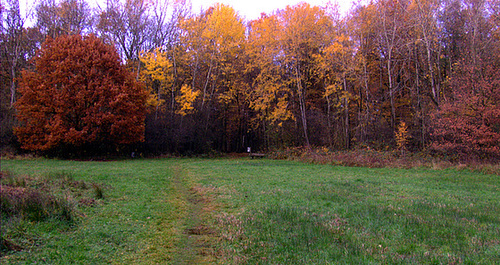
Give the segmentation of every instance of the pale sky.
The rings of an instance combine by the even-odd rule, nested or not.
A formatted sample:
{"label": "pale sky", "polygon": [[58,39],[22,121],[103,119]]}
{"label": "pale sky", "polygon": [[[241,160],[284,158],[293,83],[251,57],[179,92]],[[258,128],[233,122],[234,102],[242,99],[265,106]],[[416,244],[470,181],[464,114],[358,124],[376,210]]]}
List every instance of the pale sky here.
{"label": "pale sky", "polygon": [[[313,6],[325,6],[328,0],[253,0],[191,0],[192,4],[192,9],[194,13],[198,13],[201,9],[205,10],[212,6],[217,2],[232,6],[237,11],[239,15],[246,19],[247,21],[259,18],[262,12],[268,13],[268,14],[277,9],[283,9],[288,5],[294,5],[301,2],[306,2]],[[39,1],[33,0],[20,0],[21,11],[24,17],[26,14],[26,8],[31,9],[33,13],[34,10],[34,3]],[[338,3],[340,8],[341,13],[347,12],[351,7],[353,0],[331,0],[332,3]],[[90,5],[95,7],[98,4],[104,7],[106,0],[86,0]]]}
{"label": "pale sky", "polygon": [[[277,9],[284,9],[288,5],[294,5],[301,2],[306,2],[313,6],[325,6],[328,0],[258,0],[191,0],[193,7],[193,12],[199,12],[201,7],[204,10],[218,2],[231,6],[243,17],[247,20],[252,20],[260,17],[261,12],[269,13],[268,14]],[[343,13],[347,12],[351,7],[353,0],[332,0],[331,3],[339,3],[340,11]]]}

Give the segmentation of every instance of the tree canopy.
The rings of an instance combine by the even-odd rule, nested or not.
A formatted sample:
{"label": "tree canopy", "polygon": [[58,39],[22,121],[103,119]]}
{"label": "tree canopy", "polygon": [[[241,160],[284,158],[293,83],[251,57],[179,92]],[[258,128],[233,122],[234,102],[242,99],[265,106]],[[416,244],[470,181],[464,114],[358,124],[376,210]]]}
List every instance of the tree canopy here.
{"label": "tree canopy", "polygon": [[143,87],[121,63],[120,58],[113,47],[105,44],[95,36],[65,35],[53,39],[48,37],[34,59],[35,69],[23,71],[19,91],[20,97],[16,104],[20,126],[15,128],[16,134],[24,149],[45,151],[59,148],[78,148],[87,149],[107,147],[119,144],[129,144],[144,140],[145,120],[145,103],[147,95]]}
{"label": "tree canopy", "polygon": [[[98,80],[107,78],[88,72],[79,77],[70,71],[65,73],[49,70],[42,74],[40,64],[32,65],[30,61],[38,47],[42,49],[34,59],[39,61],[48,44],[41,45],[46,38],[76,34],[96,34],[83,39],[101,39],[115,48],[132,75],[122,79],[131,84],[133,79],[145,86],[146,108],[152,110],[145,120],[145,150],[155,153],[171,152],[175,153],[242,152],[249,146],[254,150],[283,148],[295,146],[323,146],[335,149],[344,149],[369,147],[386,150],[398,149],[410,151],[427,150],[462,158],[475,157],[500,159],[499,147],[498,81],[495,74],[500,68],[500,0],[379,0],[354,4],[348,13],[341,14],[335,5],[314,6],[304,3],[284,7],[247,22],[229,5],[215,4],[207,9],[193,12],[187,1],[110,0],[98,10],[91,10],[84,0],[44,0],[37,3],[35,27],[24,27],[16,0],[8,0],[2,11],[3,20],[1,49],[2,53],[2,102],[2,109],[12,110],[12,104],[19,98],[20,113],[31,104],[42,104],[23,96],[29,95],[27,85],[48,82],[54,91],[56,84],[81,84],[83,79]],[[47,130],[39,126],[50,122],[39,119],[30,126],[42,135],[18,139],[40,149],[55,147],[54,143],[63,143],[63,135],[70,135],[75,143],[92,134],[91,124],[77,126],[49,137],[42,136]],[[101,126],[99,130],[109,131],[115,142],[126,143],[131,137],[120,137]],[[57,118],[51,122],[62,127],[69,118]],[[68,91],[60,100],[78,97],[78,93]],[[20,114],[19,119],[26,125],[30,124],[27,114]],[[21,85],[16,82],[22,69],[26,69]],[[67,56],[79,52],[68,48]],[[56,45],[55,39],[49,39],[50,45]],[[50,112],[51,117],[63,116]],[[90,94],[81,98],[93,98]]]}

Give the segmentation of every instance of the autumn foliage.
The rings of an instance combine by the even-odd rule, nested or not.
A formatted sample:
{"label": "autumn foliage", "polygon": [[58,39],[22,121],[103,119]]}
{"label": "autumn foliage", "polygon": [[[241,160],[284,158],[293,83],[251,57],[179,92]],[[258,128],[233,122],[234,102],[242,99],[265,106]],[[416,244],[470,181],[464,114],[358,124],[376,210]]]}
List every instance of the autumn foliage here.
{"label": "autumn foliage", "polygon": [[[500,0],[378,0],[354,3],[348,13],[342,13],[334,3],[315,7],[305,2],[282,7],[248,21],[229,5],[217,4],[200,11],[189,8],[189,1],[139,0],[107,1],[103,9],[92,11],[84,5],[66,5],[65,1],[45,1],[37,7],[37,27],[26,31],[13,27],[19,14],[8,19],[0,47],[6,59],[0,77],[9,77],[3,85],[4,102],[12,102],[23,96],[17,106],[22,125],[16,132],[24,147],[33,150],[46,150],[68,145],[76,146],[129,143],[141,139],[140,132],[144,131],[144,151],[157,154],[174,153],[244,152],[248,146],[261,151],[304,146],[308,149],[319,147],[340,150],[363,148],[401,152],[426,151],[446,157],[491,159],[500,157],[499,145],[498,74],[500,67]],[[116,49],[133,75],[89,61],[105,58],[104,53],[83,52],[81,46],[63,43],[77,42],[78,37],[66,37],[40,44],[46,37],[91,31]],[[20,88],[16,90],[20,69],[33,69],[23,60],[18,63],[16,58],[30,58],[38,46],[43,46],[35,60],[37,65],[34,72],[25,72]],[[133,77],[143,84],[147,95],[121,98],[139,91]],[[94,51],[101,43],[94,37],[84,37]],[[28,46],[16,41],[17,37],[36,41]],[[77,14],[92,14],[94,18],[82,21]],[[141,103],[152,112],[145,119]],[[16,43],[25,50],[18,56]],[[18,12],[9,5],[9,15]],[[111,61],[120,64],[116,53]],[[10,109],[10,104],[3,104],[2,109]],[[65,102],[72,100],[71,109]]]}
{"label": "autumn foliage", "polygon": [[23,71],[21,84],[19,89],[20,97],[16,104],[21,125],[14,130],[24,149],[45,151],[60,148],[100,148],[113,145],[128,144],[144,140],[144,129],[146,92],[129,71],[121,64],[119,56],[113,47],[105,44],[99,39],[93,35],[83,37],[79,35],[50,38],[43,44],[38,54],[34,59],[35,67],[33,71]]}
{"label": "autumn foliage", "polygon": [[489,64],[485,66],[485,62],[478,62],[480,65],[473,65],[463,62],[457,72],[457,76],[453,79],[452,84],[455,89],[451,99],[446,100],[439,111],[434,115],[433,130],[432,136],[434,141],[432,143],[431,148],[437,151],[449,154],[461,159],[492,158],[500,159],[500,76],[498,75],[500,68],[489,59]]}

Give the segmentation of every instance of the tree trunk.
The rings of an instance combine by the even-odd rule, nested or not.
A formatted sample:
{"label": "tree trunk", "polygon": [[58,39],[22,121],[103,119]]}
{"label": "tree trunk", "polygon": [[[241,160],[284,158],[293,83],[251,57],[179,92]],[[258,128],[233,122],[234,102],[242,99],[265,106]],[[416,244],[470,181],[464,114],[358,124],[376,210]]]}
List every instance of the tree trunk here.
{"label": "tree trunk", "polygon": [[332,132],[331,115],[331,107],[330,98],[328,94],[326,94],[327,106],[327,117],[328,135],[328,142],[330,147],[334,146],[333,145],[332,140],[332,135],[331,137]]}
{"label": "tree trunk", "polygon": [[391,129],[394,130],[395,128],[395,113],[394,96],[392,75],[391,62],[391,56],[389,56],[389,58],[387,62],[387,68],[389,84],[389,94],[390,98],[391,114]]}
{"label": "tree trunk", "polygon": [[363,131],[363,135],[364,139],[363,140],[365,141],[367,137],[367,129],[371,119],[370,106],[370,101],[369,86],[368,84],[369,80],[369,76],[368,74],[366,60],[364,63],[364,81],[366,96],[366,100],[365,98],[366,104],[365,125]]}
{"label": "tree trunk", "polygon": [[[345,134],[345,145],[346,149],[349,149],[350,147],[350,136],[349,123],[350,125],[349,118],[349,101],[347,97],[344,97],[344,106],[345,122],[344,126]],[[343,84],[346,95],[348,94],[345,73],[343,76]]]}
{"label": "tree trunk", "polygon": [[298,61],[295,69],[296,71],[296,79],[298,92],[299,102],[299,106],[300,108],[302,125],[307,148],[310,149],[310,141],[309,141],[307,125],[306,113],[305,98],[304,100],[305,94],[305,89],[303,88],[301,80],[299,74],[299,70]]}
{"label": "tree trunk", "polygon": [[14,104],[16,99],[15,100],[16,88],[16,81],[15,83],[16,77],[16,69],[15,71],[16,65],[16,60],[13,60],[13,64],[11,68],[11,79],[10,94],[11,92],[10,99],[10,107],[13,107]]}

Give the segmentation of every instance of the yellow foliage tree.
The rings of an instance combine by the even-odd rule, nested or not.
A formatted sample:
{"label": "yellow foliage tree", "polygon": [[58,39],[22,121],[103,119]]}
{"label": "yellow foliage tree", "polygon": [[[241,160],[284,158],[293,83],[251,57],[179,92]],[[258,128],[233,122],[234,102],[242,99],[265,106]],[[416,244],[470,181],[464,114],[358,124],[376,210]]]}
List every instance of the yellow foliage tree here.
{"label": "yellow foliage tree", "polygon": [[292,88],[292,92],[298,100],[299,112],[306,146],[310,147],[308,128],[308,119],[307,117],[308,107],[307,100],[308,92],[311,88],[310,83],[313,78],[312,71],[314,65],[309,58],[314,58],[317,53],[326,45],[324,36],[328,33],[328,29],[331,28],[331,21],[326,15],[324,9],[304,3],[300,3],[294,6],[288,6],[280,13],[282,28],[280,37],[286,64],[288,65],[289,85]]}
{"label": "yellow foliage tree", "polygon": [[217,4],[201,14],[184,20],[180,23],[181,32],[181,42],[185,47],[182,52],[187,53],[188,63],[191,64],[192,73],[191,78],[192,83],[191,88],[202,92],[201,106],[202,110],[211,99],[221,99],[220,93],[224,93],[224,89],[230,89],[235,87],[233,81],[239,78],[220,78],[222,73],[226,77],[234,77],[230,75],[237,70],[235,64],[239,55],[242,53],[242,46],[245,40],[245,27],[242,20],[232,7],[222,4]]}
{"label": "yellow foliage tree", "polygon": [[206,21],[206,27],[203,33],[203,37],[212,41],[214,46],[221,52],[238,46],[243,42],[245,29],[241,19],[238,16],[235,10],[231,7],[223,4],[218,3],[213,7],[213,11]]}
{"label": "yellow foliage tree", "polygon": [[187,85],[183,85],[180,91],[180,95],[176,97],[176,101],[179,103],[180,107],[175,113],[180,115],[185,116],[194,112],[194,109],[193,104],[196,100],[200,93],[200,91],[193,91],[191,87]]}
{"label": "yellow foliage tree", "polygon": [[167,58],[167,53],[156,47],[152,52],[142,52],[140,55],[140,61],[145,65],[141,72],[141,79],[150,89],[150,94],[148,100],[148,105],[156,107],[157,111],[164,102],[163,96],[169,92],[173,95],[171,97],[173,101],[174,90],[172,86],[174,77],[172,71],[172,62]]}
{"label": "yellow foliage tree", "polygon": [[246,51],[249,57],[249,61],[245,71],[255,74],[255,78],[252,84],[252,89],[250,95],[250,107],[257,113],[253,124],[256,126],[261,126],[265,120],[272,126],[282,127],[284,122],[288,120],[294,120],[294,116],[291,110],[290,103],[290,92],[285,81],[283,70],[280,66],[284,59],[281,55],[281,46],[276,34],[282,30],[279,19],[277,15],[264,15],[258,19],[251,22]]}
{"label": "yellow foliage tree", "polygon": [[399,125],[395,133],[396,142],[398,150],[401,150],[401,152],[404,152],[410,136],[408,131],[408,127],[404,121],[402,121]]}

